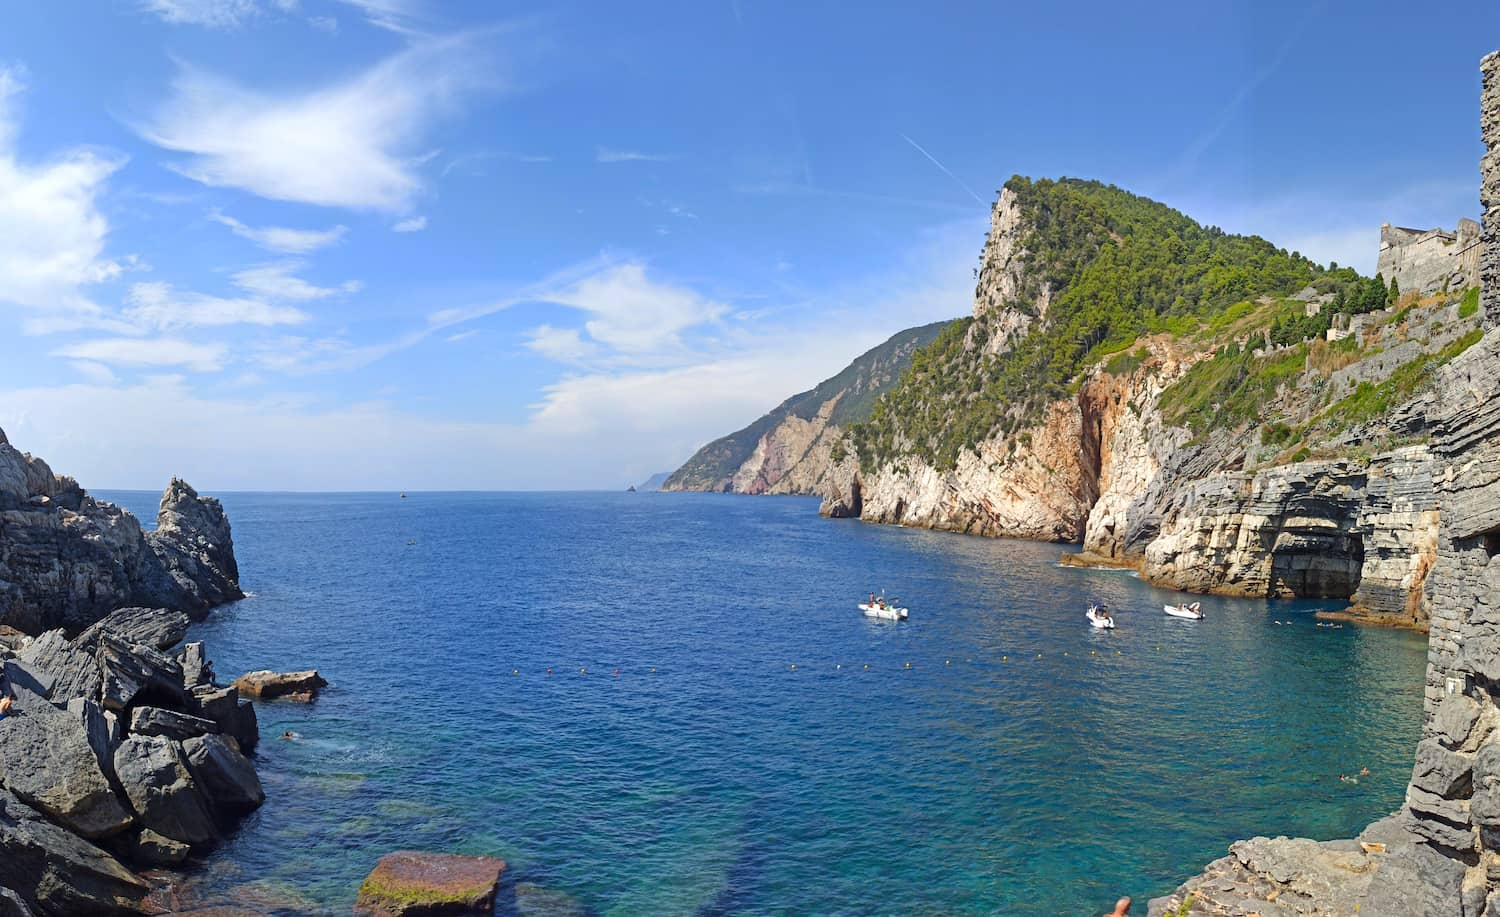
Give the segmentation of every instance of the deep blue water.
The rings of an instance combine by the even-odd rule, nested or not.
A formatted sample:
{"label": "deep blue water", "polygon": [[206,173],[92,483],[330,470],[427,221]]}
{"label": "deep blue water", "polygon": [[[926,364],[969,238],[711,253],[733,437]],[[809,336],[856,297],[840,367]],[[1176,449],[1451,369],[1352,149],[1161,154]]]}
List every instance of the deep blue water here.
{"label": "deep blue water", "polygon": [[[195,628],[224,680],[250,669],[318,667],[333,684],[314,705],[261,704],[259,768],[269,800],[199,872],[205,894],[346,912],[358,883],[381,854],[401,847],[501,854],[519,881],[538,883],[599,914],[1100,914],[1120,894],[1163,894],[1239,838],[1261,833],[1344,837],[1399,805],[1419,729],[1425,640],[1408,632],[1313,627],[1313,604],[1205,598],[1206,622],[1167,619],[1159,606],[1178,597],[1122,573],[1059,568],[1058,546],[823,520],[810,499],[646,494],[411,494],[304,495],[224,494],[248,597]],[[853,607],[874,588],[898,594],[913,611],[905,624],[866,622]],[[1094,595],[1120,609],[1114,633],[1091,632],[1081,615]],[[155,494],[103,494],[151,520]],[[1337,780],[1364,767],[1372,772],[1355,785]]]}

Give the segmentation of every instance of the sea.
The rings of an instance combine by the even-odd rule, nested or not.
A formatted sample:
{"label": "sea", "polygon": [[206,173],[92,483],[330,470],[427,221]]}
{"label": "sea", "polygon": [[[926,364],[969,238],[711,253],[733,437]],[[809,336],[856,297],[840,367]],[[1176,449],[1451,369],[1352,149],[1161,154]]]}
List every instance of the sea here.
{"label": "sea", "polygon": [[[1139,910],[1251,835],[1347,837],[1399,806],[1420,731],[1425,638],[1405,631],[1314,625],[1319,602],[1201,598],[1205,621],[1167,618],[1161,606],[1186,598],[1122,572],[1061,567],[1064,546],[823,519],[810,498],[649,493],[220,494],[232,524],[245,598],[194,626],[223,682],[251,669],[318,669],[331,684],[313,704],[258,703],[262,743],[255,759],[268,799],[219,849],[192,867],[183,901],[242,904],[277,913],[347,913],[362,879],[385,852],[410,849],[496,855],[508,862],[499,913],[597,915],[1101,914],[1128,893]],[[875,591],[911,610],[901,623],[865,619],[856,606]],[[157,494],[101,492],[152,525]],[[1091,630],[1083,613],[1096,598],[1116,608],[1116,630]]]}

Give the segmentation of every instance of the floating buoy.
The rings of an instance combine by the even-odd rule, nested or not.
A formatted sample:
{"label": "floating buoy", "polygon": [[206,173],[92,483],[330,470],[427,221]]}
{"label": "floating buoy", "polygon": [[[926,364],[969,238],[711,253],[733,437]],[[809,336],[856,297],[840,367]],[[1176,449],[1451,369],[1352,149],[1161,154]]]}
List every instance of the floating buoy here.
{"label": "floating buoy", "polygon": [[791,670],[795,671],[797,667],[796,664],[791,664],[790,667]]}
{"label": "floating buoy", "polygon": [[945,665],[951,665],[951,660],[945,660]]}
{"label": "floating buoy", "polygon": [[582,667],[580,669],[580,674],[586,674],[586,668]]}
{"label": "floating buoy", "polygon": [[650,670],[651,674],[655,674],[658,670],[654,667],[653,666]]}
{"label": "floating buoy", "polygon": [[1091,656],[1095,656],[1097,655],[1096,651],[1091,650]]}
{"label": "floating buoy", "polygon": [[513,669],[513,675],[517,675],[519,674],[519,670],[517,669]]}
{"label": "floating buoy", "polygon": [[864,664],[863,668],[865,669],[863,670],[867,670],[871,667],[867,664]]}
{"label": "floating buoy", "polygon": [[1064,655],[1065,657],[1069,655],[1070,654],[1066,651],[1065,650]]}
{"label": "floating buoy", "polygon": [[1002,661],[1008,661],[1008,656],[1002,656]]}
{"label": "floating buoy", "polygon": [[836,664],[836,669],[841,669],[841,664]]}
{"label": "floating buoy", "polygon": [[911,663],[906,661],[905,666],[906,670],[911,668]]}
{"label": "floating buoy", "polygon": [[619,674],[619,670],[620,669],[616,668],[612,671],[614,676],[618,676]]}
{"label": "floating buoy", "polygon": [[546,671],[546,674],[550,676],[552,673],[552,668],[548,667]]}

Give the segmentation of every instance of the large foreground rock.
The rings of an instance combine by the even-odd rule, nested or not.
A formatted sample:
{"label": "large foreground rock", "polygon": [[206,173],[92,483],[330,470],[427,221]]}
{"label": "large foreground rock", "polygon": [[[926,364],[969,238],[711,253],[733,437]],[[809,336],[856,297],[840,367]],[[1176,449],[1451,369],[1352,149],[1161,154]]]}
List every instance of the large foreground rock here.
{"label": "large foreground rock", "polygon": [[266,700],[277,699],[304,702],[310,702],[320,689],[328,684],[316,670],[286,673],[278,673],[266,670],[261,670],[244,674],[233,682],[233,687],[237,688],[242,696]]}
{"label": "large foreground rock", "polygon": [[104,851],[47,821],[43,816],[6,791],[0,790],[0,887],[11,889],[27,906],[41,913],[61,915],[137,913],[149,888],[145,882]]}
{"label": "large foreground rock", "polygon": [[193,846],[205,845],[216,839],[216,833],[207,803],[188,769],[179,745],[166,737],[132,735],[125,739],[115,753],[114,762],[116,773],[140,822],[146,827],[170,839]]}
{"label": "large foreground rock", "polygon": [[240,751],[235,739],[215,734],[208,734],[183,741],[183,750],[189,768],[217,812],[235,815],[248,813],[261,805],[265,799],[264,791],[253,766]]}
{"label": "large foreground rock", "polygon": [[81,719],[44,703],[33,703],[0,721],[0,785],[65,827],[86,838],[100,838],[125,829],[133,819],[114,796]]}
{"label": "large foreground rock", "polygon": [[501,859],[490,857],[400,851],[384,856],[360,886],[355,908],[356,913],[378,917],[442,917],[446,915],[487,914],[492,910],[499,879],[507,865]]}

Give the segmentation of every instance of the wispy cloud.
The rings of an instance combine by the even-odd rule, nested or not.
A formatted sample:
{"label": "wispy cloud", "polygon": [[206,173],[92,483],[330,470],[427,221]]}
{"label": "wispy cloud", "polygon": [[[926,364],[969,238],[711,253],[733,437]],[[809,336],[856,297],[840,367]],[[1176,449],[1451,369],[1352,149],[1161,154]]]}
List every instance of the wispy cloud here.
{"label": "wispy cloud", "polygon": [[337,225],[326,230],[305,230],[271,226],[252,227],[215,209],[208,214],[209,219],[228,227],[237,235],[247,239],[268,250],[290,254],[306,254],[337,243],[343,239],[347,232],[347,226]]}
{"label": "wispy cloud", "polygon": [[716,320],[729,311],[728,306],[707,298],[687,287],[648,278],[644,262],[632,261],[606,269],[564,288],[542,295],[542,299],[579,310],[590,316],[583,326],[593,341],[625,354],[650,354],[679,347],[681,333],[692,327]]}
{"label": "wispy cloud", "polygon": [[423,187],[418,168],[424,159],[421,144],[426,129],[439,115],[451,111],[464,93],[505,87],[479,33],[422,42],[349,80],[311,91],[279,95],[247,89],[196,67],[181,65],[171,97],[138,131],[146,140],[189,157],[171,166],[186,176],[207,185],[238,188],[272,199],[357,209],[403,211]]}
{"label": "wispy cloud", "polygon": [[426,216],[418,216],[400,221],[392,226],[392,231],[399,233],[410,233],[422,231],[426,228],[428,222]]}
{"label": "wispy cloud", "polygon": [[54,355],[96,363],[138,368],[181,367],[200,372],[213,372],[221,369],[227,356],[227,349],[221,344],[200,344],[176,338],[115,338],[91,340],[70,345],[54,351]]}
{"label": "wispy cloud", "polygon": [[168,23],[219,29],[238,28],[261,11],[257,0],[146,0],[141,6],[148,12],[153,13]]}
{"label": "wispy cloud", "polygon": [[532,330],[526,343],[527,348],[547,358],[564,363],[576,363],[597,353],[599,349],[598,345],[582,339],[580,330],[575,328],[556,328],[545,324]]}
{"label": "wispy cloud", "polygon": [[324,287],[315,285],[295,276],[294,272],[306,266],[301,261],[285,261],[261,265],[240,271],[232,275],[232,280],[237,287],[248,292],[271,300],[305,302],[326,298],[342,293],[358,292],[360,285],[356,282],[347,282],[337,287]]}
{"label": "wispy cloud", "polygon": [[110,225],[97,204],[109,177],[125,164],[123,158],[82,150],[59,153],[38,166],[20,162],[15,147],[18,128],[17,105],[25,80],[20,69],[0,67],[0,301],[41,311],[74,313],[76,317],[98,316],[102,310],[83,292],[88,286],[119,276],[125,265],[103,256]]}
{"label": "wispy cloud", "polygon": [[665,162],[672,161],[678,158],[675,154],[650,153],[633,150],[612,148],[601,146],[596,149],[596,161],[600,163],[651,162]]}
{"label": "wispy cloud", "polygon": [[370,24],[382,29],[406,36],[418,36],[423,34],[420,25],[425,16],[424,4],[415,0],[334,0],[358,10]]}
{"label": "wispy cloud", "polygon": [[228,299],[190,292],[179,292],[166,282],[133,283],[126,297],[125,319],[142,328],[168,331],[184,328],[222,326],[241,324],[267,326],[304,323],[311,317],[296,308],[273,305],[259,300],[242,298]]}

